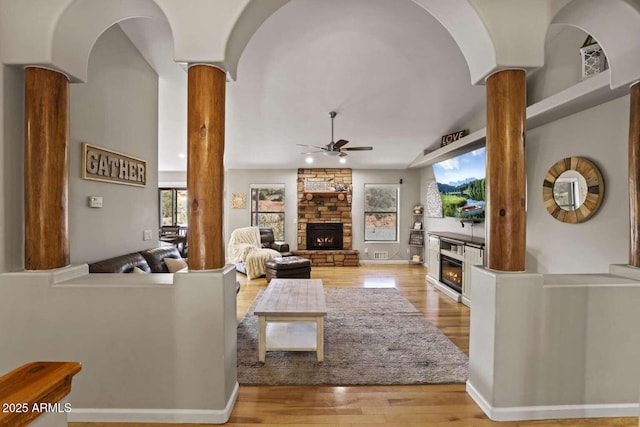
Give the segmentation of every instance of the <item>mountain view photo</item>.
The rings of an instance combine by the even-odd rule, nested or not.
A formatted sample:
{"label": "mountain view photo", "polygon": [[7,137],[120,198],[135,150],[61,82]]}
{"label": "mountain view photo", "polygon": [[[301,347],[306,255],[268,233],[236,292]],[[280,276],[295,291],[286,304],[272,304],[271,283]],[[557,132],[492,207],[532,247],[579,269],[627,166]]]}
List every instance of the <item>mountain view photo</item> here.
{"label": "mountain view photo", "polygon": [[442,202],[444,216],[469,219],[483,219],[485,215],[485,176],[486,148],[481,148],[433,165],[434,172]]}

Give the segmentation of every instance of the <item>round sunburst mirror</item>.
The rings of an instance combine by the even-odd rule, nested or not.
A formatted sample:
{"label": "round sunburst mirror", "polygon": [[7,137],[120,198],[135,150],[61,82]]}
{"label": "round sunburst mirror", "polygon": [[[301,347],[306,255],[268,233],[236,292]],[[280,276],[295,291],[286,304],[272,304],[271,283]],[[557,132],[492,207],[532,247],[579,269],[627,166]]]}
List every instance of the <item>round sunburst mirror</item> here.
{"label": "round sunburst mirror", "polygon": [[545,206],[550,214],[558,220],[567,223],[581,223],[592,217],[601,205],[604,194],[604,185],[602,176],[599,169],[595,164],[583,157],[568,157],[557,162],[548,171],[543,184],[543,198]]}

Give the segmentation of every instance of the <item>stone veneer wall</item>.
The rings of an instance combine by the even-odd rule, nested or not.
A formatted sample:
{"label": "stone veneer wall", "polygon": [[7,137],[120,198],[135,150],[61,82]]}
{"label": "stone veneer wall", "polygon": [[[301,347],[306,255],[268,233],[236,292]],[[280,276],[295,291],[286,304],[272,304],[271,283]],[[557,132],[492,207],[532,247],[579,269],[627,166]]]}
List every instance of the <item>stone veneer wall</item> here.
{"label": "stone veneer wall", "polygon": [[[351,214],[352,188],[352,169],[319,168],[317,169],[298,169],[297,189],[298,201],[298,250],[306,250],[306,231],[307,223],[343,223],[343,250],[352,250],[352,218]],[[332,186],[336,184],[344,184],[348,190],[344,200],[338,200],[339,193],[314,194],[312,200],[307,200],[304,189],[306,181],[313,182],[329,182]]]}

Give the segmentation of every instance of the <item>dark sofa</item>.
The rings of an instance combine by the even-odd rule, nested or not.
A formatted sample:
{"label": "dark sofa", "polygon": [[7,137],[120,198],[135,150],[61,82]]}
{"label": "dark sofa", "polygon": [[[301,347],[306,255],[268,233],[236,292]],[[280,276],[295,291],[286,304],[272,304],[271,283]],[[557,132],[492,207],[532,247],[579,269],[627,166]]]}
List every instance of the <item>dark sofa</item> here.
{"label": "dark sofa", "polygon": [[89,273],[131,273],[135,266],[147,273],[170,273],[164,261],[165,258],[170,258],[183,259],[176,246],[168,245],[127,254],[89,264]]}

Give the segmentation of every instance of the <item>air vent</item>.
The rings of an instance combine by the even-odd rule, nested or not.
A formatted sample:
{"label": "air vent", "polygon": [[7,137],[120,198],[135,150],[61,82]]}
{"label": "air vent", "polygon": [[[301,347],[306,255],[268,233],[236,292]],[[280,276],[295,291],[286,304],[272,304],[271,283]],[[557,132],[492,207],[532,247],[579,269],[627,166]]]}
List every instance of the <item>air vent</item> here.
{"label": "air vent", "polygon": [[373,254],[373,259],[376,260],[387,260],[388,258],[388,251],[374,251]]}

